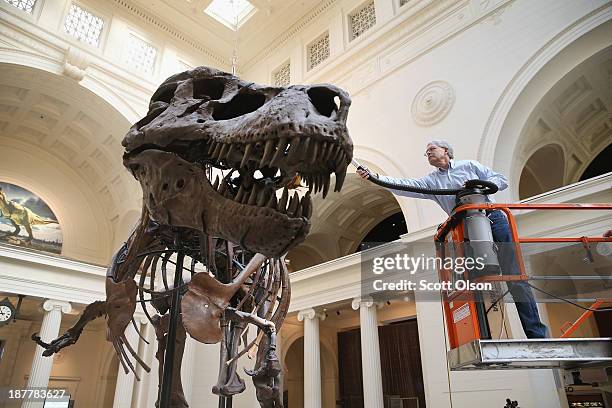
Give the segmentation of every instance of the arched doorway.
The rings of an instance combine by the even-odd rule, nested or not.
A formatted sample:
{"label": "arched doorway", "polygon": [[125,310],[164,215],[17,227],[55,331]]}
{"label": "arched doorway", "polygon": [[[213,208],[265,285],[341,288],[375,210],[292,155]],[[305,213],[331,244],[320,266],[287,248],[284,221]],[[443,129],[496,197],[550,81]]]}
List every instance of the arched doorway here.
{"label": "arched doorway", "polygon": [[[304,353],[304,337],[299,337],[291,343],[288,350],[284,355],[284,366],[287,370],[284,372],[283,387],[285,407],[296,408],[304,408],[305,399],[309,397],[304,395],[304,358],[309,358]],[[329,406],[333,407],[336,401],[337,371],[337,363],[335,355],[324,342],[320,342],[321,376],[321,393],[322,405],[325,407]]]}
{"label": "arched doorway", "polygon": [[300,337],[292,343],[286,353],[284,362],[287,369],[284,378],[284,399],[288,407],[295,408],[300,408],[304,406],[304,338]]}

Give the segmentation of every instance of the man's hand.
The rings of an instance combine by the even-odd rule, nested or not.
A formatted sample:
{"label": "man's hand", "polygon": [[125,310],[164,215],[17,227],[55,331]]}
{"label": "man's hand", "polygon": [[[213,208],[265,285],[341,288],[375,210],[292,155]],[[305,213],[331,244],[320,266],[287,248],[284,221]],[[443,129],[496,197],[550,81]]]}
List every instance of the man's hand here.
{"label": "man's hand", "polygon": [[361,167],[357,169],[357,174],[364,179],[368,179],[369,178],[371,174],[370,170],[366,167]]}

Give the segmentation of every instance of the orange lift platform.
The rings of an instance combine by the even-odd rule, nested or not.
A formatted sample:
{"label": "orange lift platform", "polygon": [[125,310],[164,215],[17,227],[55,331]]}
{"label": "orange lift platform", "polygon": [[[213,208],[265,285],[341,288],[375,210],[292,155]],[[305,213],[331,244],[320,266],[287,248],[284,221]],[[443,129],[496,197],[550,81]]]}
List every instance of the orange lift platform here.
{"label": "orange lift platform", "polygon": [[[599,367],[612,367],[612,338],[575,338],[569,337],[598,310],[610,310],[612,302],[612,270],[602,279],[605,283],[603,293],[609,295],[602,298],[561,299],[580,307],[576,302],[593,302],[577,320],[562,327],[563,335],[559,338],[531,339],[510,339],[496,338],[492,333],[490,321],[493,317],[491,312],[508,292],[503,290],[507,282],[525,281],[534,291],[540,289],[528,282],[547,280],[589,279],[589,276],[536,276],[527,274],[521,244],[578,244],[583,246],[586,263],[594,261],[590,245],[602,242],[612,242],[612,237],[519,237],[514,211],[522,210],[541,211],[588,211],[599,210],[609,211],[612,220],[612,204],[497,204],[484,202],[483,195],[474,194],[475,200],[460,200],[460,204],[439,228],[435,238],[438,257],[466,255],[465,251],[474,251],[462,245],[475,246],[475,250],[496,251],[496,244],[491,241],[489,223],[489,238],[476,237],[476,228],[471,228],[469,223],[474,217],[486,220],[482,226],[488,222],[486,210],[501,210],[507,216],[513,240],[512,246],[520,274],[504,275],[499,270],[470,276],[470,271],[459,274],[452,270],[438,268],[440,282],[453,282],[460,278],[480,283],[489,282],[505,295],[494,299],[483,291],[454,290],[442,291],[442,299],[449,344],[448,358],[450,370],[553,368],[560,368],[569,370]],[[602,275],[590,277],[601,280]]]}

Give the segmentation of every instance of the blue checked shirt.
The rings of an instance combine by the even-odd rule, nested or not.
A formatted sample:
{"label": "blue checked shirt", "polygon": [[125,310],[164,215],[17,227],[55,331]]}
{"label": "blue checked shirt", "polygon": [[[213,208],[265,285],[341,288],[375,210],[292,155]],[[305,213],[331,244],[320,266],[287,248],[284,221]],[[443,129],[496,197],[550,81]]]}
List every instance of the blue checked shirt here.
{"label": "blue checked shirt", "polygon": [[[498,186],[500,191],[508,187],[507,178],[503,175],[495,172],[489,168],[474,160],[459,160],[461,161],[450,160],[448,169],[443,169],[439,168],[426,176],[421,178],[410,179],[400,178],[395,178],[387,176],[378,176],[382,180],[408,186],[433,189],[452,189],[461,188],[466,181],[473,179],[478,179],[492,182]],[[407,197],[431,199],[438,203],[446,213],[450,215],[455,205],[455,196],[451,195],[442,195],[438,196],[429,194],[414,193],[400,190],[390,189],[394,194]],[[491,203],[495,202],[490,195],[486,195],[486,201]]]}

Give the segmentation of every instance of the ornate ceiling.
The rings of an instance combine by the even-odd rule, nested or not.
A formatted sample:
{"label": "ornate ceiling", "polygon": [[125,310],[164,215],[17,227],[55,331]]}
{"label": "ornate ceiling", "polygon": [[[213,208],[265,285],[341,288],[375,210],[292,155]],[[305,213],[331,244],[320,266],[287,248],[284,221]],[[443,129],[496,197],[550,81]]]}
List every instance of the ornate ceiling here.
{"label": "ornate ceiling", "polygon": [[[180,30],[209,47],[213,52],[224,57],[226,61],[231,60],[233,49],[238,41],[238,59],[241,66],[250,65],[251,61],[276,42],[281,41],[292,33],[288,31],[298,29],[309,21],[322,10],[334,4],[337,0],[248,0],[256,9],[254,14],[240,26],[238,33],[204,12],[212,0],[130,0],[135,4],[169,24],[180,21]],[[115,0],[115,2],[124,4],[125,0]]]}

